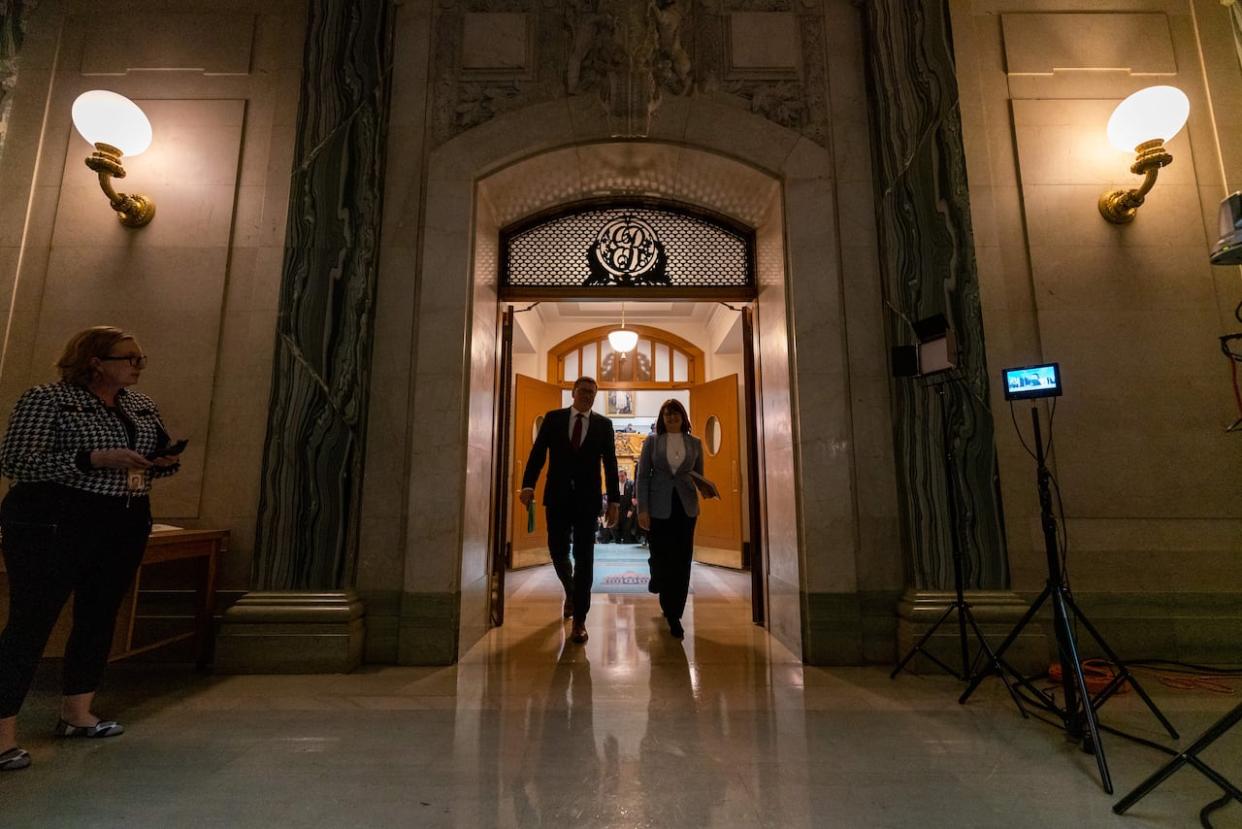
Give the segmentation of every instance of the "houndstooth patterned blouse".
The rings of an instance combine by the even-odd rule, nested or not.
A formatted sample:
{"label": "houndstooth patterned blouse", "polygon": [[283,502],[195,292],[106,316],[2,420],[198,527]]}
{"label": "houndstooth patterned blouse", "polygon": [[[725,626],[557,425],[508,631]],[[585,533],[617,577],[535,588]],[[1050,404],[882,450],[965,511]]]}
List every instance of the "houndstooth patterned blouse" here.
{"label": "houndstooth patterned blouse", "polygon": [[115,496],[141,495],[149,492],[152,478],[170,476],[179,470],[179,465],[146,468],[143,490],[132,493],[127,486],[127,470],[90,467],[89,452],[99,449],[128,448],[144,455],[168,444],[169,438],[154,402],[144,394],[124,389],[117,392],[116,407],[134,425],[133,439],[119,415],[108,409],[98,397],[85,387],[70,382],[59,382],[33,387],[24,393],[14,408],[0,452],[0,473],[19,482],[55,482],[95,494]]}

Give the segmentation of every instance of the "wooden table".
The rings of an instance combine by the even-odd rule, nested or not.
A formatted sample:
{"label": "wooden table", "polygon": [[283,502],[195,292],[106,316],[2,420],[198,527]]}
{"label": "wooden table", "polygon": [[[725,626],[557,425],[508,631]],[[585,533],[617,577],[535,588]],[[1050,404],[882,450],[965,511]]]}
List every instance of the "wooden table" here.
{"label": "wooden table", "polygon": [[[194,639],[195,664],[201,669],[210,664],[214,643],[214,614],[219,558],[227,550],[229,535],[227,530],[180,529],[152,532],[128,598],[128,612],[119,616],[125,626],[119,630],[109,661],[115,661],[189,639]],[[144,571],[149,566],[183,560],[199,560],[193,631],[172,635],[134,648],[133,641],[137,607]]]}
{"label": "wooden table", "polygon": [[[118,614],[117,625],[109,661],[115,661],[190,639],[194,642],[193,652],[197,667],[203,668],[210,664],[213,650],[215,597],[220,556],[227,551],[229,536],[228,530],[179,529],[153,532],[150,537],[133,585]],[[197,562],[193,629],[135,647],[133,643],[138,603],[144,572],[150,566],[190,559]],[[72,604],[70,600],[63,611],[44,653],[45,657],[60,657],[71,625]],[[0,574],[5,573],[3,561],[0,557]]]}

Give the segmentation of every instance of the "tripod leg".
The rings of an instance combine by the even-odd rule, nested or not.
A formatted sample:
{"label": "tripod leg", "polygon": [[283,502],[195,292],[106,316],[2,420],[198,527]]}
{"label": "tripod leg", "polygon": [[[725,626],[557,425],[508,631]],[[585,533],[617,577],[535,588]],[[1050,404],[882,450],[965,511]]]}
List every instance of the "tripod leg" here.
{"label": "tripod leg", "polygon": [[[1000,664],[1004,653],[1010,647],[1047,599],[1051,590],[1051,586],[1046,586],[1024,615],[995,652],[993,670],[996,664]],[[973,678],[967,688],[959,698],[959,704],[964,704],[977,688],[980,683],[990,674],[991,670],[981,672]]]}
{"label": "tripod leg", "polygon": [[[1062,655],[1063,673],[1066,656],[1071,663],[1073,672],[1073,682],[1081,699],[1082,715],[1086,722],[1101,779],[1102,786],[1108,795],[1113,793],[1113,788],[1100,735],[1097,721],[1083,672],[1072,628],[1069,623],[1068,611],[1062,591],[1058,589],[1053,592],[1054,607],[1057,611],[1056,622],[1062,629],[1057,632],[1057,637],[1063,648]],[[1077,705],[1067,698],[1066,707],[1067,730],[1073,735],[1072,721],[1077,715]]]}
{"label": "tripod leg", "polygon": [[[1173,739],[1179,739],[1179,734],[1172,724],[1163,714],[1125,664],[1111,648],[1091,622],[1074,603],[1071,596],[1066,596],[1065,601],[1077,620],[1081,622],[1091,636],[1104,652],[1107,657],[1119,670],[1119,676],[1131,685],[1149,709]],[[1107,697],[1101,694],[1102,698],[1096,708],[1104,702]],[[1111,689],[1107,695],[1111,696]]]}
{"label": "tripod leg", "polygon": [[969,679],[971,675],[971,667],[967,637],[967,626],[966,622],[967,618],[970,614],[969,605],[961,603],[958,609],[958,625],[960,652],[962,671],[962,678]]}
{"label": "tripod leg", "polygon": [[1010,682],[1006,680],[999,661],[997,657],[987,642],[972,613],[968,613],[968,620],[981,645],[980,654],[986,654],[990,671],[995,673],[999,676],[1023,718],[1028,720],[1029,716],[1022,703],[1020,698]]}
{"label": "tripod leg", "polygon": [[[1242,705],[1238,705],[1201,735],[1193,744],[1150,776],[1114,805],[1113,810],[1118,815],[1123,814],[1132,806],[1144,797],[1226,732],[1242,720]],[[1242,802],[1242,794],[1232,784],[1222,787]],[[1213,781],[1220,785],[1220,781]]]}
{"label": "tripod leg", "polygon": [[[955,609],[961,610],[955,601],[944,612],[938,619],[922,636],[891,672],[890,679],[895,679],[898,674],[917,653],[922,650],[925,644]],[[925,654],[950,673],[957,676],[955,672],[929,654]]]}

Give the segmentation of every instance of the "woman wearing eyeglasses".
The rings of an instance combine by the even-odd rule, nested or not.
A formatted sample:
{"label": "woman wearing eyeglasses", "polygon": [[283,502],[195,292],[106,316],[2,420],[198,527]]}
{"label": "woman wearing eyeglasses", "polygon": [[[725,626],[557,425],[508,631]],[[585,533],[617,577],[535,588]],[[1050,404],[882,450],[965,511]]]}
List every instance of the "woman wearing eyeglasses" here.
{"label": "woman wearing eyeglasses", "polygon": [[128,388],[137,382],[147,360],[133,335],[107,325],[85,330],[70,338],[57,364],[62,380],[28,389],[17,402],[0,449],[0,473],[15,481],[0,507],[0,533],[9,586],[9,622],[0,637],[0,772],[28,767],[31,756],[16,744],[16,718],[52,629],[71,592],[74,596],[73,626],[65,650],[60,719],[53,732],[60,737],[103,738],[122,734],[122,726],[94,715],[91,705],[109,655],[117,611],[143,556],[151,525],[149,494],[152,479],[172,475],[179,469],[178,456],[165,453],[170,441],[153,400]]}

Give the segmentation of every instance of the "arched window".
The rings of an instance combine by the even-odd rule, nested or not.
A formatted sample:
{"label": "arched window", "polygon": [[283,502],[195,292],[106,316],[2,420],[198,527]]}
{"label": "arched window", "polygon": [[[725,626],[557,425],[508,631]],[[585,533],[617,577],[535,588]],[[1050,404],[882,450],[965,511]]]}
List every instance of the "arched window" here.
{"label": "arched window", "polygon": [[686,387],[704,382],[705,371],[703,351],[691,343],[669,332],[651,326],[627,324],[627,328],[639,334],[638,346],[632,351],[624,354],[613,351],[606,335],[618,326],[603,326],[581,332],[552,347],[548,354],[548,377],[551,381],[570,385],[578,376],[593,375],[601,388],[661,389]]}

